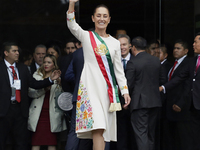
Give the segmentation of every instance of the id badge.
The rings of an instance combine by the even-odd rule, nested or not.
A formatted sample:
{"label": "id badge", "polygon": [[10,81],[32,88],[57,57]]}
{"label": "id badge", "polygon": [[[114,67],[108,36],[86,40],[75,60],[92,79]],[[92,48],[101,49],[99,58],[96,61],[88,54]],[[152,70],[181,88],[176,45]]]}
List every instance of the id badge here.
{"label": "id badge", "polygon": [[13,87],[17,90],[21,90],[21,80],[14,80],[14,82]]}
{"label": "id badge", "polygon": [[12,97],[15,96],[16,92],[16,90],[13,86],[11,89],[12,90],[11,93],[12,91],[11,95]]}

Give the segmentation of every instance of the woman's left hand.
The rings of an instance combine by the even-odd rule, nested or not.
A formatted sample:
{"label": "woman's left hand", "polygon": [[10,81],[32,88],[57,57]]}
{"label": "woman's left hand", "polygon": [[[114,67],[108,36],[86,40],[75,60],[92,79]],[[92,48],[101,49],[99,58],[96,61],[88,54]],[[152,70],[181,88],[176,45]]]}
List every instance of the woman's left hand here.
{"label": "woman's left hand", "polygon": [[123,95],[125,102],[125,104],[123,106],[124,109],[128,109],[127,108],[130,103],[131,99],[129,95],[130,94],[125,94]]}
{"label": "woman's left hand", "polygon": [[61,74],[61,71],[59,70],[54,70],[51,75],[50,78],[52,81],[53,81],[59,78]]}
{"label": "woman's left hand", "polygon": [[57,84],[61,86],[61,79],[59,78],[57,79],[56,80]]}

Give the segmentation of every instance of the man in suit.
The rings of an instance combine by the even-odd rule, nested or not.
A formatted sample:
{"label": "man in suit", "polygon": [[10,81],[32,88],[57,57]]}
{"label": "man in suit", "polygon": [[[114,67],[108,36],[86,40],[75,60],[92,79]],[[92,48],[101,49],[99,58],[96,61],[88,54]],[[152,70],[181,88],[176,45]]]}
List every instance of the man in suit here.
{"label": "man in suit", "polygon": [[68,55],[63,55],[65,56],[61,57],[60,65],[60,69],[62,73],[61,76],[61,81],[62,87],[65,92],[68,92],[73,93],[74,89],[74,83],[66,81],[65,78],[65,74],[68,68],[73,57],[73,51],[74,53],[77,49],[76,45],[75,44],[75,39],[74,38],[67,40],[65,46],[66,44],[65,51],[66,51],[70,52],[66,54]]}
{"label": "man in suit", "polygon": [[[132,131],[131,127],[130,118],[130,114],[129,109],[125,109],[123,107],[121,111],[117,111],[117,142],[111,142],[111,150],[127,150],[131,148],[131,131]],[[124,34],[119,34],[117,39],[120,41],[121,55],[121,59],[122,65],[125,71],[127,63],[130,60],[131,56],[130,52],[131,44],[130,38],[128,35]],[[125,103],[124,98],[119,94],[120,101],[123,106]]]}
{"label": "man in suit", "polygon": [[126,72],[126,76],[129,89],[129,92],[131,96],[131,102],[130,106],[131,116],[131,122],[135,136],[136,141],[138,150],[155,150],[155,128],[158,121],[159,107],[161,107],[161,103],[159,90],[160,68],[160,62],[158,58],[151,55],[145,52],[146,44],[146,40],[141,37],[137,37],[132,40],[132,53],[135,57],[130,60],[127,65]]}
{"label": "man in suit", "polygon": [[[191,60],[185,68],[181,71],[179,75],[170,80],[168,83],[164,84],[164,86],[160,86],[160,91],[162,91],[166,92],[171,89],[175,88],[175,87],[183,82],[188,79],[190,80],[188,81],[190,85],[189,88],[189,95],[191,98],[191,109],[190,107],[191,113],[191,127],[192,131],[193,139],[192,139],[194,143],[191,146],[193,150],[199,150],[200,146],[200,141],[199,143],[200,135],[200,100],[199,102],[200,96],[200,70],[199,65],[200,59],[199,54],[200,56],[200,32],[196,34],[193,45],[194,52],[198,55],[191,59]],[[181,109],[176,109],[179,110]]]}
{"label": "man in suit", "polygon": [[[165,127],[166,119],[166,93],[165,95],[162,91],[160,94],[161,95],[162,107],[160,110],[160,121],[159,119],[160,128],[157,129],[157,133],[156,140],[161,142],[157,142],[158,146],[159,147],[161,148],[159,149],[165,150],[168,145],[166,145],[166,140],[164,136],[164,132],[166,131],[164,127]],[[161,64],[161,68],[163,68],[164,74],[164,75],[166,79],[164,83],[168,82],[168,73],[172,66],[173,66],[172,63],[171,63],[167,60],[168,54],[166,45],[161,45],[159,49],[160,51],[160,57],[159,57]]]}
{"label": "man in suit", "polygon": [[159,41],[155,39],[153,40],[151,40],[148,44],[146,50],[147,52],[153,56],[155,56],[159,58]]}
{"label": "man in suit", "polygon": [[74,89],[74,84],[65,80],[65,74],[68,68],[73,57],[73,53],[70,54],[65,56],[64,56],[62,60],[61,58],[61,64],[62,64],[60,68],[61,72],[62,72],[61,75],[61,83],[63,91],[73,93]]}
{"label": "man in suit", "polygon": [[172,63],[167,60],[168,54],[168,52],[166,51],[168,51],[166,46],[165,45],[161,45],[159,49],[160,51],[159,59],[160,59],[161,64],[162,68],[163,66],[166,73],[166,77],[168,74],[168,73],[172,66]]}
{"label": "man in suit", "polygon": [[130,37],[128,35],[124,34],[120,34],[118,37],[118,39],[120,42],[121,53],[121,57],[122,63],[124,70],[126,69],[126,65],[128,61],[129,61],[131,56],[130,52],[131,44]]}
{"label": "man in suit", "polygon": [[53,84],[53,80],[57,79],[60,75],[60,71],[54,71],[50,77],[42,81],[36,81],[31,75],[28,70],[27,66],[21,63],[17,63],[19,56],[19,49],[16,43],[9,42],[5,42],[3,48],[4,55],[4,59],[0,63],[0,72],[1,70],[0,79],[1,84],[0,89],[0,96],[1,94],[0,102],[0,150],[5,150],[6,138],[8,137],[8,133],[12,135],[14,144],[13,146],[15,150],[28,150],[28,143],[30,139],[29,136],[29,132],[27,128],[27,121],[29,113],[29,106],[30,102],[28,96],[28,88],[30,87],[38,89],[39,88],[43,88],[49,86]]}
{"label": "man in suit", "polygon": [[[166,106],[166,115],[165,130],[164,129],[165,134],[163,136],[167,139],[165,140],[166,142],[165,147],[166,149],[175,150],[191,150],[191,141],[190,120],[190,102],[191,104],[189,93],[188,95],[189,88],[189,84],[188,80],[185,80],[185,81],[178,85],[173,89],[167,91],[166,96],[167,96],[166,103],[165,108]],[[173,66],[170,70],[168,74],[168,80],[172,80],[175,76],[178,76],[183,69],[187,66],[189,62],[189,58],[187,57],[188,49],[188,44],[185,42],[181,40],[177,40],[174,45],[173,55],[175,59],[175,62]]]}
{"label": "man in suit", "polygon": [[[166,80],[164,83],[166,83],[168,80],[168,75],[169,71],[173,65],[167,60],[168,55],[167,48],[165,45],[161,45],[159,49],[160,50],[160,54],[159,58],[161,63],[161,68],[162,66],[163,70]],[[165,105],[166,101],[166,95],[163,93],[161,93],[161,98],[163,106]],[[162,112],[165,113],[165,111]]]}
{"label": "man in suit", "polygon": [[33,75],[36,70],[42,65],[44,56],[46,55],[46,46],[41,44],[39,45],[37,45],[34,51],[33,56],[33,60],[30,66],[31,75]]}
{"label": "man in suit", "polygon": [[71,82],[76,85],[75,86],[73,94],[73,100],[72,98],[73,107],[71,117],[71,121],[70,130],[68,136],[67,144],[66,145],[65,150],[78,150],[79,140],[75,132],[76,120],[76,105],[78,89],[80,78],[81,73],[83,68],[84,62],[83,54],[83,50],[84,49],[80,48],[73,53],[73,57],[71,62],[65,74],[65,79],[67,82]]}

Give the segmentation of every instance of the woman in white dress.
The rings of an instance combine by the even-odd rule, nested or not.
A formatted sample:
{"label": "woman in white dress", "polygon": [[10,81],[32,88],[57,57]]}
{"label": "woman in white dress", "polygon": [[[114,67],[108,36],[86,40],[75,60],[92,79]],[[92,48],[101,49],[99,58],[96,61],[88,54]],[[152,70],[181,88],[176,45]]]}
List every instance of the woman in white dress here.
{"label": "woman in white dress", "polygon": [[130,97],[128,91],[126,80],[121,62],[121,54],[120,45],[119,41],[114,38],[110,35],[106,33],[107,27],[110,22],[110,14],[108,9],[105,5],[101,5],[97,6],[92,16],[92,20],[95,25],[95,31],[92,32],[83,30],[75,21],[74,11],[75,3],[79,0],[70,0],[69,4],[69,8],[67,12],[67,21],[68,27],[74,36],[81,42],[83,46],[84,60],[84,65],[80,80],[77,100],[76,115],[76,133],[79,138],[93,139],[93,150],[104,150],[105,145],[104,141],[108,142],[117,140],[116,129],[116,111],[121,110],[121,107],[118,96],[118,90],[116,84],[117,82],[120,89],[121,93],[124,97],[125,101],[125,105],[122,107],[127,107],[130,102]]}

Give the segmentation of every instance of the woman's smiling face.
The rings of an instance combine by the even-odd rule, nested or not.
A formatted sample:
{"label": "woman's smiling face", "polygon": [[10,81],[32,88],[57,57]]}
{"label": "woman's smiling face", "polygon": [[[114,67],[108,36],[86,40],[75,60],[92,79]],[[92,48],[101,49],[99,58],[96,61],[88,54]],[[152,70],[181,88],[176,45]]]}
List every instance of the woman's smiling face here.
{"label": "woman's smiling face", "polygon": [[110,22],[110,17],[108,9],[104,7],[101,7],[97,8],[93,16],[92,15],[92,20],[95,24],[95,28],[98,29],[106,29],[108,25]]}
{"label": "woman's smiling face", "polygon": [[47,57],[45,58],[43,63],[45,72],[51,72],[55,67],[55,66],[51,58],[49,57]]}

